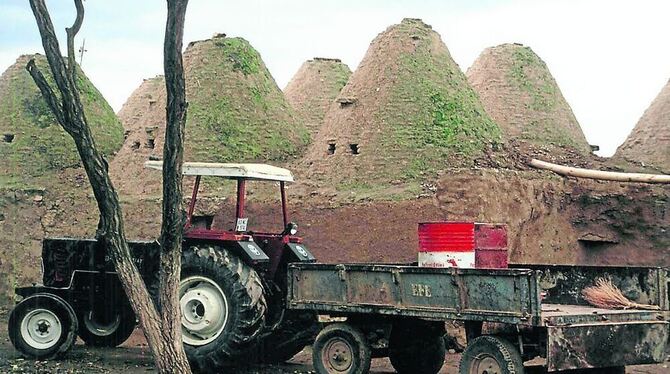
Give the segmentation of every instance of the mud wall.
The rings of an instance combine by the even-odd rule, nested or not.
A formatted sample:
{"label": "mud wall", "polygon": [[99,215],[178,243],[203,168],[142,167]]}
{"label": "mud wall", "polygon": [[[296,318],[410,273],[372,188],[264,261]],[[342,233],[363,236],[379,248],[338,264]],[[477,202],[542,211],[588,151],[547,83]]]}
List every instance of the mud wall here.
{"label": "mud wall", "polygon": [[657,265],[670,266],[670,187],[635,184],[569,179],[533,172],[501,172],[494,169],[453,174],[439,181],[436,197],[441,210],[450,219],[478,220],[507,223],[510,233],[510,261],[517,263],[580,264],[607,265]]}
{"label": "mud wall", "polygon": [[[368,202],[340,206],[328,201],[328,197],[293,196],[289,199],[291,220],[299,223],[299,233],[321,262],[410,262],[416,260],[417,238],[416,230],[418,222],[444,220],[468,220],[505,223],[509,227],[510,261],[516,263],[585,264],[670,266],[670,187],[566,179],[544,173],[503,171],[491,169],[448,172],[436,185],[434,195],[409,201]],[[0,247],[0,305],[11,301],[13,287],[40,281],[40,240],[45,236],[93,236],[97,222],[97,209],[91,196],[70,197],[43,195],[37,192],[7,192],[0,197],[0,235],[6,244]],[[128,238],[156,239],[160,229],[160,201],[156,199],[131,199],[122,197]],[[251,196],[247,212],[251,229],[281,231],[280,205],[257,202]],[[214,227],[231,228],[234,206],[231,200],[219,199],[202,199],[198,214],[215,214]]]}
{"label": "mud wall", "polygon": [[[87,195],[86,190],[82,188],[69,195],[56,195],[40,191],[0,191],[0,237],[4,241],[0,248],[0,306],[10,305],[13,301],[15,287],[41,282],[41,240],[46,237],[94,237],[99,213],[93,197]],[[140,238],[145,239],[156,238],[160,229],[160,203],[156,200],[131,200],[122,202],[126,221],[126,231],[129,238]]]}

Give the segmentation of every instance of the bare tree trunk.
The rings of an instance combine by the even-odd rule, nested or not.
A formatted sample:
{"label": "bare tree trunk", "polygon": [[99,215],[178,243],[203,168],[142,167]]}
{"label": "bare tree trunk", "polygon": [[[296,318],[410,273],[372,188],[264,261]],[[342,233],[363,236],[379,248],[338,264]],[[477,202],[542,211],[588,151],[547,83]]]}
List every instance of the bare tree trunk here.
{"label": "bare tree trunk", "polygon": [[[107,163],[97,148],[88,125],[76,86],[76,69],[74,57],[74,38],[83,21],[84,11],[82,0],[74,0],[77,11],[77,17],[72,27],[67,29],[68,49],[68,65],[64,61],[47,8],[43,0],[30,0],[30,4],[38,26],[46,56],[60,95],[60,102],[53,90],[35,64],[34,60],[29,61],[26,67],[61,126],[73,138],[95,196],[100,213],[100,218],[96,238],[104,245],[111,257],[124,289],[143,328],[156,363],[159,373],[191,373],[181,342],[181,334],[179,329],[180,311],[176,299],[180,262],[178,242],[174,244],[175,237],[168,238],[172,244],[161,252],[161,280],[165,279],[160,300],[166,304],[161,314],[151,299],[141,275],[135,266],[126,240],[122,212],[117,194],[109,177]],[[183,4],[169,13],[168,24],[183,28],[186,1],[172,0],[167,2]],[[180,221],[180,203],[169,207],[169,202],[164,202],[164,210],[167,216],[174,213],[168,222]],[[178,35],[166,36],[166,52],[168,43],[178,43],[180,52],[183,31],[179,31]],[[181,97],[182,109],[181,121],[185,118],[185,102],[183,93],[178,93],[174,96]],[[179,64],[173,68],[166,65],[166,70],[171,69],[181,71],[183,88],[183,71],[179,51]],[[181,134],[168,138],[182,143],[183,127],[181,123]],[[181,165],[181,152],[173,159]],[[171,185],[181,183],[180,175],[178,180],[171,180]],[[181,241],[181,231],[175,238]],[[174,61],[166,59],[166,64]],[[171,230],[164,227],[163,232]],[[180,186],[177,193],[181,196]],[[168,91],[174,87],[168,86]]]}
{"label": "bare tree trunk", "polygon": [[182,56],[182,43],[186,8],[189,0],[167,0],[168,12],[164,44],[164,68],[167,96],[165,140],[163,158],[163,199],[160,261],[161,261],[159,296],[164,338],[172,344],[168,348],[171,354],[178,358],[174,363],[187,363],[187,368],[179,368],[180,372],[188,368],[187,359],[183,347],[181,331],[181,318],[174,318],[181,315],[178,291],[180,276],[182,243],[184,223],[182,185],[183,144],[187,107]]}

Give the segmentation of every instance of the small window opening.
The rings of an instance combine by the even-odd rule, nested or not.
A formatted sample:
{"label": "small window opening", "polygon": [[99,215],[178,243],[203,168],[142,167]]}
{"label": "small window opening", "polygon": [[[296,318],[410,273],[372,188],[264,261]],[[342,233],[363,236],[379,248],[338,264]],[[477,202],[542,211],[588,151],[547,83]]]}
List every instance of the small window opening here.
{"label": "small window opening", "polygon": [[132,145],[131,146],[132,149],[135,150],[139,149],[141,144],[139,141],[134,141]]}
{"label": "small window opening", "polygon": [[332,155],[335,154],[336,146],[336,144],[334,143],[329,143],[328,146],[328,155]]}
{"label": "small window opening", "polygon": [[155,145],[155,139],[151,138],[148,138],[146,143],[145,146],[145,147],[150,149],[154,149]]}
{"label": "small window opening", "polygon": [[3,141],[7,143],[12,143],[14,139],[15,136],[16,135],[7,133],[3,135]]}
{"label": "small window opening", "polygon": [[357,155],[359,154],[359,149],[358,144],[349,144],[350,149],[352,153],[352,154]]}
{"label": "small window opening", "polygon": [[156,100],[150,100],[149,103],[149,107],[153,107],[156,103]]}
{"label": "small window opening", "polygon": [[125,130],[124,133],[124,140],[126,140],[130,134],[132,132],[129,130]]}
{"label": "small window opening", "polygon": [[349,107],[350,106],[354,104],[357,100],[356,98],[338,98],[336,101],[339,103],[341,108]]}

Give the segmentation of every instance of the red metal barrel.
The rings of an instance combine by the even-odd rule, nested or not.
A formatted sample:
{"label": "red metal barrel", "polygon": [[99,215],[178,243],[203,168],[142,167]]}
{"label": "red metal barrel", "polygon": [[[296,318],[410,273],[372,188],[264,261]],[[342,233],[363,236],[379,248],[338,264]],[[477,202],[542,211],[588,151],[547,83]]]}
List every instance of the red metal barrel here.
{"label": "red metal barrel", "polygon": [[419,265],[428,267],[503,268],[507,267],[507,234],[505,225],[468,222],[427,222],[419,224],[418,230],[419,244]]}

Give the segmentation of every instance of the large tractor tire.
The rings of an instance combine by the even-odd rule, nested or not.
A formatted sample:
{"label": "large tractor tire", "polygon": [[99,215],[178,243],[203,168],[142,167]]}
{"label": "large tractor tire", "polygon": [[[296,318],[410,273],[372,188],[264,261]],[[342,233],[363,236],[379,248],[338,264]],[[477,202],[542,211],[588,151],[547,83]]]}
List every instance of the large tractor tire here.
{"label": "large tractor tire", "polygon": [[263,338],[257,349],[258,353],[257,361],[266,364],[278,364],[287,361],[301,351],[307,346],[312,344],[320,330],[321,326],[315,313],[307,312],[297,312],[287,311],[282,321],[274,332]]}
{"label": "large tractor tire", "polygon": [[119,309],[105,316],[96,316],[94,312],[90,310],[86,310],[78,313],[78,320],[79,328],[78,335],[88,346],[101,347],[115,347],[123,343],[130,337],[134,330],[136,325],[136,317],[131,307],[128,303],[124,303]]}
{"label": "large tractor tire", "polygon": [[266,300],[260,278],[254,270],[226,249],[211,245],[191,246],[183,252],[179,293],[182,316],[182,336],[186,353],[193,368],[200,372],[216,372],[218,368],[238,362],[257,344],[260,333],[265,325]]}

